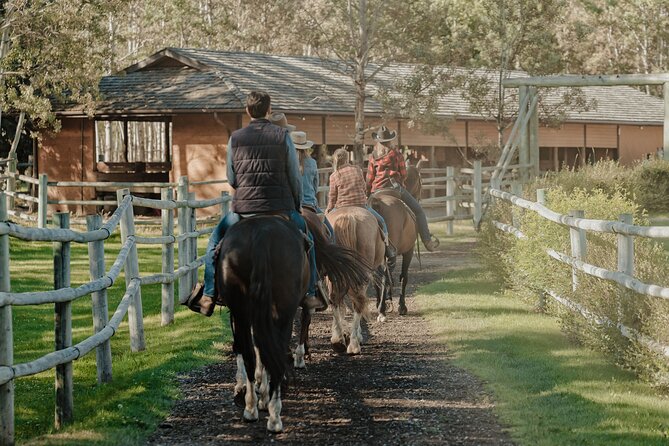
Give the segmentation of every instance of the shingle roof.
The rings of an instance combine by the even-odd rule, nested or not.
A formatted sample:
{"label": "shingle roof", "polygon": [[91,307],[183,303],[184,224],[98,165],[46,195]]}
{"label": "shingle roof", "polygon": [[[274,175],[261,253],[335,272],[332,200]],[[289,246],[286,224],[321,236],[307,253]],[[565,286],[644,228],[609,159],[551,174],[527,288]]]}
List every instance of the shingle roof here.
{"label": "shingle roof", "polygon": [[[104,77],[99,84],[103,100],[97,109],[97,113],[143,113],[213,111],[243,111],[245,95],[252,90],[265,90],[271,95],[274,108],[286,112],[325,114],[353,114],[356,96],[350,78],[336,69],[337,62],[323,60],[317,57],[269,55],[265,54],[194,49],[169,48],[127,69],[121,74]],[[574,121],[662,124],[664,117],[664,102],[631,87],[582,87],[587,101],[595,101],[597,108],[586,112],[569,114],[567,120]],[[469,103],[463,98],[460,91],[453,91],[440,98],[438,115],[471,119],[485,118],[471,112]],[[381,71],[369,86],[371,91],[384,87],[392,87],[394,81],[410,75],[414,66],[407,64],[392,64]],[[366,101],[365,113],[378,114],[382,112],[381,105],[372,97]],[[160,64],[167,59],[181,63]],[[513,72],[512,76],[526,76],[521,72]]]}

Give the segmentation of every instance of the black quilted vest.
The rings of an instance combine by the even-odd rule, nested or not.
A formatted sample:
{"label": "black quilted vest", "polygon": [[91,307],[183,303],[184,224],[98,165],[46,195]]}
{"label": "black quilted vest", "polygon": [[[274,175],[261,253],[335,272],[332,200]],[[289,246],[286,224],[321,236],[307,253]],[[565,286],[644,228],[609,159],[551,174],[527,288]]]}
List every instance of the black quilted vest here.
{"label": "black quilted vest", "polygon": [[232,161],[235,173],[235,192],[232,203],[232,209],[238,213],[254,213],[287,210],[295,210],[295,201],[290,188],[287,175],[287,154],[285,140],[287,133],[285,129],[272,124],[266,119],[254,120],[246,127],[232,133],[231,138]]}

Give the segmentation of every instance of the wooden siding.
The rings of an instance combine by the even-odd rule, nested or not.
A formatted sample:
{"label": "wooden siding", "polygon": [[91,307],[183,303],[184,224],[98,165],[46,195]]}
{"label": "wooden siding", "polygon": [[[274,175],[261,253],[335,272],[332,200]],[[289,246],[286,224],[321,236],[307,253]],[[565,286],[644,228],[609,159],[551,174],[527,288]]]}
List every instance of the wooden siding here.
{"label": "wooden siding", "polygon": [[400,129],[400,144],[410,146],[418,146],[457,147],[466,147],[466,136],[465,121],[449,122],[443,132],[435,134],[429,134],[424,132],[420,125],[409,126],[407,121],[402,121]]}
{"label": "wooden siding", "polygon": [[650,126],[620,125],[620,142],[619,159],[621,164],[626,165],[631,165],[635,162],[644,159],[647,154],[655,155],[657,149],[663,147],[663,130],[662,126]]}
{"label": "wooden siding", "polygon": [[609,125],[603,124],[586,124],[586,147],[601,148],[617,148],[617,125],[613,124]]}
{"label": "wooden siding", "polygon": [[539,145],[545,147],[584,147],[585,142],[584,135],[584,124],[565,124],[557,128],[539,127]]}

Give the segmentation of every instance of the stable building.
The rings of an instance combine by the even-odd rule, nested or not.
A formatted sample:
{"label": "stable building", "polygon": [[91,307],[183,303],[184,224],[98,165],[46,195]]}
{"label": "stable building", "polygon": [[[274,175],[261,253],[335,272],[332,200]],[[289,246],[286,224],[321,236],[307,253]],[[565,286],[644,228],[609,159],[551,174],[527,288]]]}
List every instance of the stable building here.
{"label": "stable building", "polygon": [[[77,109],[59,110],[62,128],[58,134],[44,135],[37,151],[37,173],[46,173],[50,181],[126,181],[137,183],[174,181],[184,174],[192,181],[226,178],[226,144],[231,133],[249,122],[244,110],[245,96],[250,90],[265,90],[272,96],[272,110],[284,112],[290,123],[307,132],[309,138],[330,154],[337,147],[352,144],[355,131],[354,112],[355,96],[351,80],[337,69],[337,62],[308,57],[192,49],[167,48],[117,74],[102,78],[100,85],[101,100],[92,118]],[[595,87],[583,87],[586,101],[596,104],[590,111],[579,113],[568,113],[560,128],[539,128],[540,170],[552,170],[606,158],[617,159],[626,166],[654,154],[663,145],[664,102],[629,86]],[[383,120],[382,106],[372,97],[366,101],[366,125],[370,127],[383,123],[397,130],[400,144],[427,156],[432,166],[466,166],[476,148],[497,144],[496,122],[470,111],[470,105],[458,90],[439,98],[438,114],[449,120],[448,128],[435,135],[403,119]],[[369,86],[370,91],[392,84],[393,80],[408,76],[413,67],[407,64],[393,64],[383,69]],[[105,192],[103,188],[54,188],[49,191],[50,199],[89,200]],[[227,185],[207,184],[193,188],[198,199],[218,196]],[[147,187],[149,193],[157,191]]]}

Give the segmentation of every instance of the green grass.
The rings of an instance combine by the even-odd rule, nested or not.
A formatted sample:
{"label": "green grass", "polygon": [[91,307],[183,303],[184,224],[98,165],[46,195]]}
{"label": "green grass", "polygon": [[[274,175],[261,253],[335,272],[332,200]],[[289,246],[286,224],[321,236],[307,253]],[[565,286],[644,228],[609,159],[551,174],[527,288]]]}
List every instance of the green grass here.
{"label": "green grass", "polygon": [[498,284],[492,282],[479,267],[467,267],[451,271],[441,280],[421,288],[417,296],[425,315],[432,323],[439,340],[450,347],[455,363],[478,376],[493,394],[497,404],[495,409],[515,440],[522,445],[665,445],[669,443],[669,399],[645,384],[641,383],[632,375],[612,365],[604,356],[573,344],[561,333],[558,321],[554,317],[538,314],[518,299],[501,294]]}
{"label": "green grass", "polygon": [[[669,226],[669,213],[656,213],[651,215],[650,216],[650,221],[651,225],[664,226]],[[669,239],[657,239],[664,244],[665,250],[669,251]]]}
{"label": "green grass", "polygon": [[[143,444],[148,436],[169,412],[171,403],[178,395],[176,376],[219,359],[230,337],[226,313],[210,318],[201,317],[176,303],[175,323],[166,327],[160,327],[161,285],[142,287],[146,350],[138,353],[131,353],[127,317],[112,340],[113,383],[99,385],[96,381],[95,351],[74,362],[74,423],[59,431],[53,430],[54,408],[54,370],[16,380],[15,401],[17,444],[49,445],[53,444],[90,445]],[[15,364],[34,360],[54,349],[53,304],[29,307],[13,307]],[[12,239],[10,246],[12,292],[48,290],[53,286],[52,248],[50,243],[31,243]],[[91,300],[89,295],[73,303],[73,343],[79,342],[92,334]],[[72,244],[72,285],[76,286],[89,280],[87,245]],[[161,271],[161,248],[139,246],[140,272],[144,275]],[[108,293],[109,315],[113,314],[124,291],[125,283],[122,273]],[[110,267],[120,248],[118,236],[106,242],[106,268]]]}

